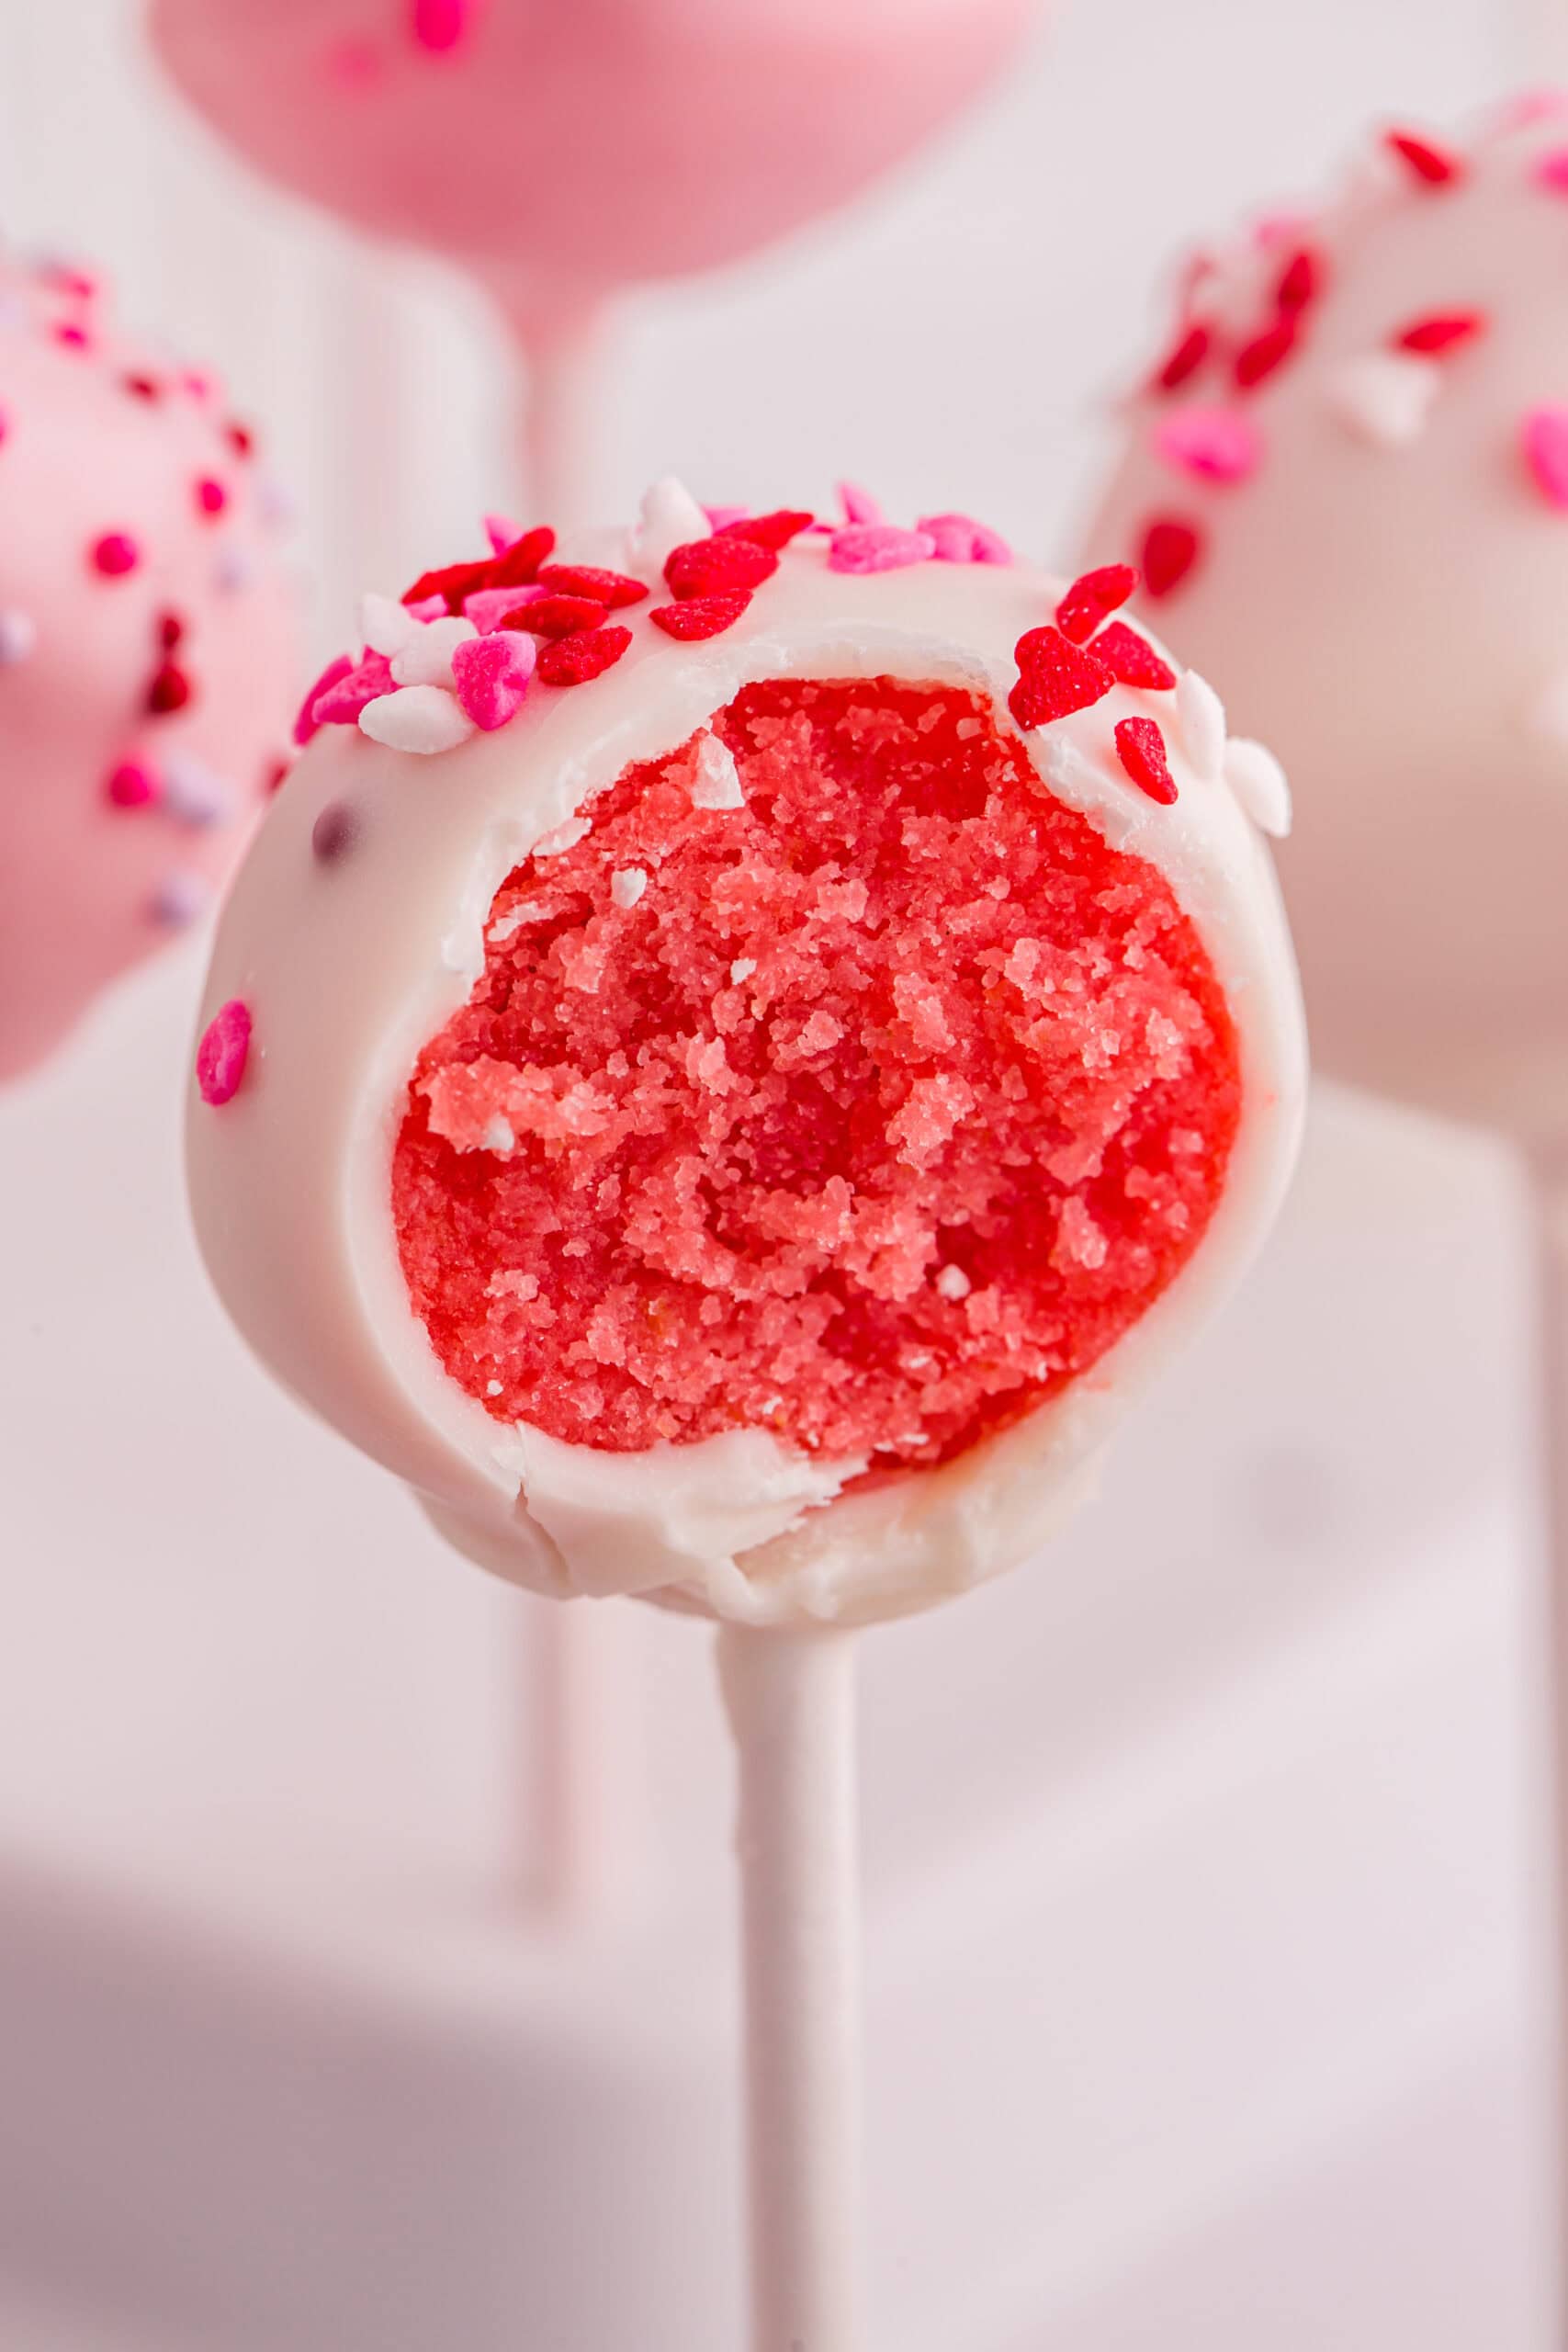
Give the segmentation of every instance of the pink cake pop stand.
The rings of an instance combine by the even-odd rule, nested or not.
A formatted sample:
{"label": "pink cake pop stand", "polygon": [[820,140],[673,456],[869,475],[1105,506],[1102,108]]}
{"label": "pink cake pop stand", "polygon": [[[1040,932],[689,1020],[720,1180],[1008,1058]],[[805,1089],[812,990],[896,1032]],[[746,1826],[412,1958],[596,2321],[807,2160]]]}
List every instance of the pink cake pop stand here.
{"label": "pink cake pop stand", "polygon": [[524,438],[529,496],[559,522],[581,519],[584,494],[583,396],[603,305],[618,288],[729,265],[840,204],[915,150],[996,78],[1034,16],[1033,0],[873,0],[873,5],[772,6],[763,0],[570,0],[423,1],[370,0],[151,0],[152,38],[175,80],[197,107],[266,175],[374,234],[421,245],[473,272],[491,289],[527,357],[532,397]]}
{"label": "pink cake pop stand", "polygon": [[296,599],[276,558],[276,525],[248,430],[231,416],[214,381],[122,337],[93,280],[76,269],[0,263],[0,1080],[18,1076],[54,1050],[100,990],[206,911],[286,763],[298,651]]}

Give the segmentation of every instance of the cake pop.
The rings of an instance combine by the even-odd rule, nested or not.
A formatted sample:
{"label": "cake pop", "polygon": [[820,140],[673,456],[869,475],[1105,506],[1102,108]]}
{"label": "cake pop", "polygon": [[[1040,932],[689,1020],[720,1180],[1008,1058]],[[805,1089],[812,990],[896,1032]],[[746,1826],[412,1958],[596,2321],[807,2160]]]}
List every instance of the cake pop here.
{"label": "cake pop", "polygon": [[1279,778],[1228,754],[1215,698],[1120,614],[1134,576],[1120,565],[1053,585],[963,515],[886,522],[860,493],[826,529],[803,509],[711,521],[669,482],[650,492],[636,532],[562,555],[545,528],[366,603],[361,637],[312,703],[321,729],[264,825],[224,913],[207,992],[187,1126],[193,1210],[209,1272],[242,1331],[287,1385],[415,1489],[461,1551],[545,1594],[637,1594],[715,1618],[742,1765],[758,2346],[855,2344],[849,1628],[931,1605],[1019,1562],[1071,1511],[1127,1404],[1194,1332],[1266,1232],[1290,1173],[1303,1097],[1303,1045],[1289,942],[1255,819],[1284,820]]}
{"label": "cake pop", "polygon": [[1568,591],[1568,323],[1551,295],[1568,258],[1568,116],[1538,97],[1462,142],[1398,130],[1378,136],[1342,197],[1319,215],[1269,217],[1234,251],[1199,260],[1184,277],[1177,321],[1129,413],[1125,451],[1085,540],[1144,563],[1148,594],[1178,649],[1217,682],[1237,722],[1279,752],[1302,798],[1304,818],[1280,863],[1322,1068],[1444,1113],[1499,1125],[1546,1149],[1568,1146],[1568,938],[1559,882],[1568,858],[1568,652],[1559,623]]}
{"label": "cake pop", "polygon": [[581,486],[571,445],[580,366],[604,299],[618,288],[728,265],[842,203],[919,145],[994,80],[1032,19],[1032,0],[880,0],[843,9],[818,0],[780,10],[755,0],[577,0],[569,7],[534,0],[152,0],[150,26],[159,53],[186,96],[265,174],[367,232],[420,245],[475,273],[490,288],[527,352],[534,386],[530,490],[558,507]]}
{"label": "cake pop", "polygon": [[275,525],[248,427],[231,417],[212,380],[125,341],[94,280],[75,268],[0,263],[0,1079],[19,1075],[54,1048],[105,985],[204,912],[287,760],[297,639],[295,605],[275,551]]}
{"label": "cake pop", "polygon": [[1330,1071],[1432,1110],[1501,1128],[1529,1153],[1540,1224],[1542,1357],[1554,1605],[1561,1904],[1568,1895],[1568,1690],[1562,1682],[1568,1607],[1568,926],[1562,905],[1568,833],[1568,328],[1557,290],[1568,260],[1568,113],[1561,97],[1535,93],[1460,140],[1395,128],[1379,134],[1343,196],[1319,215],[1268,219],[1235,251],[1188,272],[1174,332],[1131,410],[1127,447],[1090,532],[1092,543],[1140,557],[1174,642],[1218,680],[1244,725],[1259,729],[1288,762],[1304,812],[1282,868],[1321,1062]]}

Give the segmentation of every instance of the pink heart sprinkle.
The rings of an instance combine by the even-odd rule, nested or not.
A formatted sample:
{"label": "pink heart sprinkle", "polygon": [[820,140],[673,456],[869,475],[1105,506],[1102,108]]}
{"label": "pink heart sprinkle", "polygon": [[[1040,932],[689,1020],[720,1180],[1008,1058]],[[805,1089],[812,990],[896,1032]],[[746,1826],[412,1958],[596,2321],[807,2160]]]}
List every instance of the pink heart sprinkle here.
{"label": "pink heart sprinkle", "polygon": [[829,557],[829,569],[840,573],[872,573],[911,565],[935,558],[936,543],[930,532],[907,530],[892,525],[877,523],[848,526],[833,533]]}
{"label": "pink heart sprinkle", "polygon": [[315,726],[355,723],[368,703],[393,690],[394,682],[388,658],[373,650],[367,652],[362,662],[341,674],[318,695],[310,711]]}
{"label": "pink heart sprinkle", "polygon": [[722,531],[730,524],[747,519],[750,510],[744,505],[728,505],[705,506],[702,510],[715,534]]}
{"label": "pink heart sprinkle", "polygon": [[1152,436],[1156,454],[1168,464],[1192,476],[1220,483],[1235,483],[1248,478],[1257,469],[1262,458],[1262,443],[1257,428],[1246,417],[1227,409],[1184,408],[1160,419]]}
{"label": "pink heart sprinkle", "polygon": [[1554,193],[1562,195],[1568,194],[1568,147],[1552,149],[1539,160],[1535,168],[1534,177],[1539,185]]}
{"label": "pink heart sprinkle", "polygon": [[308,743],[317,731],[321,722],[314,716],[314,705],[329,689],[349,674],[355,666],[351,656],[345,654],[340,656],[326,667],[306,692],[294,725],[293,735],[296,744],[302,746]]}
{"label": "pink heart sprinkle", "polygon": [[243,1001],[234,998],[221,1006],[204,1032],[196,1057],[196,1076],[202,1101],[216,1107],[228,1102],[239,1090],[246,1069],[253,1027],[250,1011]]}
{"label": "pink heart sprinkle", "polygon": [[515,586],[475,590],[464,600],[464,614],[484,636],[497,630],[506,615],[525,604],[536,600],[543,592],[533,586],[522,587]]}
{"label": "pink heart sprinkle", "polygon": [[522,703],[538,655],[533,636],[518,631],[501,630],[459,643],[453,652],[452,666],[458,703],[478,729],[490,732],[508,723]]}
{"label": "pink heart sprinkle", "polygon": [[835,486],[847,526],[872,526],[880,524],[883,519],[883,510],[878,501],[861,486],[846,481],[840,481]]}
{"label": "pink heart sprinkle", "polygon": [[1522,425],[1523,455],[1540,491],[1549,503],[1559,508],[1568,508],[1568,406],[1542,405],[1527,413]]}
{"label": "pink heart sprinkle", "polygon": [[439,594],[434,594],[409,605],[406,608],[416,620],[425,622],[447,616],[446,600]]}
{"label": "pink heart sprinkle", "polygon": [[506,518],[496,514],[488,514],[483,517],[483,526],[494,554],[498,556],[506,552],[522,535],[519,527]]}
{"label": "pink heart sprinkle", "polygon": [[944,561],[1010,564],[1013,557],[1008,543],[990,528],[962,514],[950,513],[918,517],[917,530],[932,537],[937,560]]}

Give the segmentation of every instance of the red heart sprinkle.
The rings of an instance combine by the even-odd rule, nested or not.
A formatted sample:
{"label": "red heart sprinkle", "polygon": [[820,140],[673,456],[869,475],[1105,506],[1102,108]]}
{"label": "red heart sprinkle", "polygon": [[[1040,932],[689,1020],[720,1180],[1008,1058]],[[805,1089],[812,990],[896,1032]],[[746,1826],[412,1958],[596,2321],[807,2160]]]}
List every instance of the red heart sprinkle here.
{"label": "red heart sprinkle", "polygon": [[1386,133],[1385,144],[1406,164],[1416,177],[1427,186],[1439,187],[1456,182],[1464,176],[1464,165],[1458,156],[1416,135],[1395,130]]}
{"label": "red heart sprinkle", "polygon": [[1107,616],[1126,602],[1137,586],[1137,572],[1133,566],[1119,562],[1091,570],[1074,581],[1065,593],[1055,610],[1055,622],[1064,636],[1077,645],[1086,642]]}
{"label": "red heart sprinkle", "polygon": [[1097,703],[1116,684],[1111,671],[1089,651],[1078,647],[1054,628],[1043,627],[1025,633],[1014,647],[1021,675],[1009,695],[1009,707],[1020,727],[1027,729],[1048,723]]}
{"label": "red heart sprinkle", "polygon": [[485,585],[494,587],[532,585],[555,548],[556,535],[552,527],[540,526],[528,530],[483,567]]}
{"label": "red heart sprinkle", "polygon": [[1179,336],[1153,379],[1153,389],[1167,391],[1176,390],[1198,371],[1208,356],[1212,344],[1211,330],[1200,323],[1194,323]]}
{"label": "red heart sprinkle", "polygon": [[1131,718],[1119,722],[1113,730],[1116,748],[1122,765],[1132,781],[1153,800],[1168,806],[1178,799],[1178,789],[1168,766],[1164,738],[1157,723],[1148,718]]}
{"label": "red heart sprinkle", "polygon": [[1234,360],[1233,368],[1235,383],[1242,389],[1252,389],[1275,371],[1290,354],[1297,339],[1298,328],[1295,315],[1286,314],[1276,321],[1274,324],[1243,346]]}
{"label": "red heart sprinkle", "polygon": [[443,596],[451,616],[461,616],[465,596],[489,582],[490,564],[477,561],[446,566],[423,573],[404,592],[401,601],[405,605],[418,604],[432,596]]}
{"label": "red heart sprinkle", "polygon": [[1168,690],[1177,685],[1177,673],[1139,632],[1121,621],[1112,621],[1094,638],[1089,650],[1111,670],[1118,683],[1153,690]]}
{"label": "red heart sprinkle", "polygon": [[692,598],[683,602],[651,609],[648,618],[668,635],[680,641],[696,641],[714,637],[732,626],[747,609],[751,600],[750,592],[741,591],[731,594]]}
{"label": "red heart sprinkle", "polygon": [[1151,523],[1145,533],[1140,564],[1149,596],[1159,598],[1170,594],[1191,570],[1202,551],[1201,535],[1194,525],[1178,518],[1159,518]]}
{"label": "red heart sprinkle", "polygon": [[1285,266],[1277,286],[1275,299],[1278,311],[1292,316],[1306,308],[1322,292],[1325,272],[1322,258],[1310,246],[1296,250]]}
{"label": "red heart sprinkle", "polygon": [[717,534],[682,545],[673,549],[664,567],[664,576],[673,594],[679,599],[754,589],[776,571],[778,559],[772,550],[742,537]]}
{"label": "red heart sprinkle", "polygon": [[540,653],[536,672],[536,678],[545,684],[564,687],[589,681],[604,673],[622,657],[632,641],[631,630],[618,626],[582,631],[548,643]]}
{"label": "red heart sprinkle", "polygon": [[185,707],[191,698],[192,685],[186,674],[174,662],[165,661],[155,673],[147,691],[146,708],[153,716],[170,715]]}
{"label": "red heart sprinkle", "polygon": [[1470,340],[1485,330],[1489,322],[1484,313],[1475,310],[1427,314],[1410,322],[1393,338],[1395,347],[1424,355],[1440,355]]}
{"label": "red heart sprinkle", "polygon": [[814,515],[807,511],[781,509],[755,517],[742,517],[723,526],[716,536],[723,537],[739,537],[776,552],[814,522]]}
{"label": "red heart sprinkle", "polygon": [[541,566],[536,576],[536,583],[564,596],[592,599],[609,610],[626,607],[641,602],[650,594],[648,585],[640,580],[614,571],[590,566],[550,564]]}
{"label": "red heart sprinkle", "polygon": [[553,594],[520,605],[502,617],[501,628],[526,631],[536,636],[558,639],[599,628],[607,615],[604,605],[584,595]]}

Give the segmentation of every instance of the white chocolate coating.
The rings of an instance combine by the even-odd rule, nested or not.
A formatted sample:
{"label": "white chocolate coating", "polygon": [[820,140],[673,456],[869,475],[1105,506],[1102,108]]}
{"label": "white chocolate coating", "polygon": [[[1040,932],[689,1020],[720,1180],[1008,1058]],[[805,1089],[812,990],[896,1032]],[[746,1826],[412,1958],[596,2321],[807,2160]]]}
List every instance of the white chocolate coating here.
{"label": "white chocolate coating", "polygon": [[[1224,275],[1253,331],[1259,289],[1298,243],[1320,254],[1325,282],[1292,356],[1247,394],[1218,358],[1168,397],[1134,400],[1118,469],[1082,540],[1097,560],[1136,553],[1152,515],[1187,517],[1203,533],[1201,560],[1155,611],[1176,650],[1216,682],[1238,728],[1259,736],[1283,761],[1296,793],[1296,831],[1280,865],[1306,988],[1317,1060],[1334,1073],[1455,1116],[1491,1122],[1546,1148],[1568,1144],[1568,515],[1534,478],[1523,447],[1527,417],[1568,399],[1568,112],[1529,110],[1510,127],[1450,141],[1463,175],[1431,187],[1383,153],[1324,215],[1227,263]],[[1163,459],[1154,438],[1167,419],[1216,407],[1244,413],[1262,443],[1257,471],[1234,484],[1196,479]],[[1481,331],[1436,356],[1397,351],[1399,333],[1423,316],[1479,311]],[[1207,317],[1214,288],[1200,279],[1191,308]]]}
{"label": "white chocolate coating", "polygon": [[[836,1491],[862,1464],[807,1462],[761,1430],[617,1455],[501,1426],[447,1376],[412,1307],[399,1261],[390,1202],[390,1159],[416,1054],[467,998],[484,964],[483,926],[497,887],[530,849],[635,763],[673,752],[750,682],[778,676],[931,680],[988,695],[1005,732],[1018,636],[1051,617],[1060,586],[1020,567],[929,561],[867,576],[833,572],[821,538],[797,539],[735,627],[703,643],[675,644],[642,621],[619,665],[585,686],[532,695],[510,724],[428,758],[389,749],[353,729],[324,728],[277,798],[224,911],[201,1019],[234,997],[250,1006],[255,1034],[243,1086],[216,1110],[192,1095],[187,1144],[196,1225],[210,1272],[235,1320],[271,1369],[339,1430],[415,1487],[451,1540],[481,1563],[547,1593],[633,1591],[743,1622],[866,1621],[925,1606],[1012,1565],[1050,1533],[1083,1492],[1100,1448],[1127,1405],[1225,1294],[1271,1223],[1296,1153],[1304,1085],[1304,1040],[1290,944],[1267,854],[1222,775],[1212,740],[1200,765],[1184,750],[1173,696],[1117,687],[1096,707],[1021,738],[1057,797],[1166,875],[1210,953],[1239,1033],[1245,1104],[1225,1188],[1200,1247],[1152,1310],[1084,1378],[951,1462]],[[1179,801],[1158,807],[1131,785],[1114,756],[1113,724],[1143,714],[1165,724]],[[311,828],[333,803],[353,809],[358,838],[333,863],[312,856]]]}

